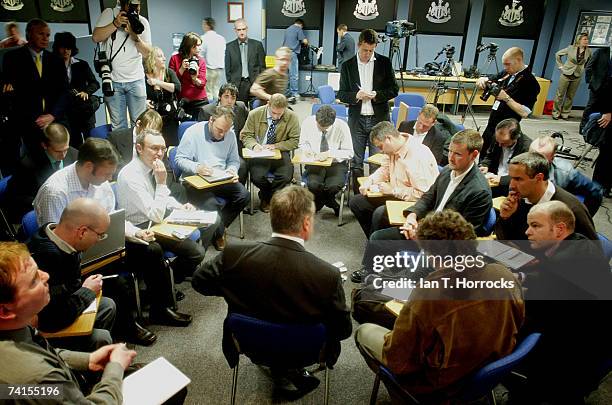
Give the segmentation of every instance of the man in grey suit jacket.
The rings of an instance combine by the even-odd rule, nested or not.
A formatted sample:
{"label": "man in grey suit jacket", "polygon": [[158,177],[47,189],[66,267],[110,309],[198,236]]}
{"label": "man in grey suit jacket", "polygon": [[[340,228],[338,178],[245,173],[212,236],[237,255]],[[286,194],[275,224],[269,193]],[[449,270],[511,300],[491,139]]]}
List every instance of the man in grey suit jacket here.
{"label": "man in grey suit jacket", "polygon": [[355,55],[355,42],[351,35],[347,35],[348,28],[346,24],[339,24],[337,28],[337,32],[339,41],[336,47],[338,58],[338,70],[340,71],[343,63]]}
{"label": "man in grey suit jacket", "polygon": [[238,100],[243,102],[248,103],[250,95],[249,90],[258,75],[266,69],[265,58],[265,52],[261,42],[247,37],[248,29],[247,22],[243,19],[239,19],[234,22],[234,30],[238,38],[230,42],[226,45],[225,64],[226,81],[235,84],[238,89]]}

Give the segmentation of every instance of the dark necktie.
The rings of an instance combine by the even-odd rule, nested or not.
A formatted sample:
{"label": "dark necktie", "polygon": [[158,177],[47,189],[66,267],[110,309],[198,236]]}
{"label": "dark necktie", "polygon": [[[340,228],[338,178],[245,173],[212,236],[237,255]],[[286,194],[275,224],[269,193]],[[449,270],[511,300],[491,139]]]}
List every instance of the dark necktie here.
{"label": "dark necktie", "polygon": [[320,147],[320,153],[329,151],[329,147],[328,142],[326,138],[327,131],[322,131]]}
{"label": "dark necktie", "polygon": [[153,188],[153,189],[155,193],[156,185],[157,185],[153,170],[152,169],[149,173],[148,177],[151,184]]}
{"label": "dark necktie", "polygon": [[54,172],[59,170],[60,169],[61,161],[59,160],[57,160],[53,162],[52,167],[53,165],[53,170]]}
{"label": "dark necktie", "polygon": [[276,138],[275,134],[276,126],[278,121],[272,120],[271,124],[268,129],[266,135],[266,144],[271,145],[275,144],[276,142]]}
{"label": "dark necktie", "polygon": [[241,77],[243,78],[247,78],[249,77],[248,70],[248,58],[246,46],[246,42],[242,42],[240,43],[241,63]]}

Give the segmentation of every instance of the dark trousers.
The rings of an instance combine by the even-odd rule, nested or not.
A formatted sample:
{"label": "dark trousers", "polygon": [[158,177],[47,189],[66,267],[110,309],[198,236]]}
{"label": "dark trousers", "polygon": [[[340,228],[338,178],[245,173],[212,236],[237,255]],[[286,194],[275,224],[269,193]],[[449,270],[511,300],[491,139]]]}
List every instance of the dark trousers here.
{"label": "dark trousers", "polygon": [[147,245],[133,242],[126,240],[126,260],[127,268],[136,273],[138,276],[143,278],[147,288],[151,304],[151,309],[163,309],[174,305],[174,292],[171,279],[169,273],[166,268],[163,255],[163,250],[160,244],[156,242],[151,242]]}
{"label": "dark trousers", "polygon": [[369,240],[407,240],[404,236],[400,231],[399,227],[389,227],[387,228],[378,230],[372,233]]}
{"label": "dark trousers", "polygon": [[[269,202],[273,194],[278,190],[283,188],[290,183],[293,176],[293,166],[288,151],[282,151],[282,159],[275,160],[271,159],[251,159],[249,163],[249,169],[252,181],[259,189],[259,195],[260,201],[264,201]],[[268,178],[269,173],[273,176],[271,182]]]}
{"label": "dark trousers", "polygon": [[[349,117],[348,123],[351,133],[354,152],[354,156],[352,161],[353,181],[353,190],[356,195],[359,194],[359,186],[357,180],[358,177],[363,177],[364,173],[363,165],[366,147],[369,147],[369,152],[370,156],[379,152],[379,149],[370,143],[370,134],[372,127],[378,123],[375,116],[370,116],[354,115]],[[370,170],[372,170],[373,166],[370,166]]]}
{"label": "dark trousers", "polygon": [[215,210],[220,211],[221,221],[221,232],[233,222],[240,213],[250,203],[250,195],[243,184],[236,182],[237,183],[223,184],[207,189],[199,190],[189,186],[186,188],[189,201],[199,208],[211,211]]}
{"label": "dark trousers", "polygon": [[87,117],[76,116],[71,114],[68,119],[70,131],[70,145],[78,149],[82,144],[89,136],[90,131],[94,128],[95,124],[95,117],[94,115]]}
{"label": "dark trousers", "polygon": [[345,182],[345,177],[348,169],[346,162],[334,162],[330,167],[316,166],[306,166],[307,185],[309,190],[315,195],[315,201],[323,203],[335,199],[336,194],[341,190]]}
{"label": "dark trousers", "polygon": [[157,241],[164,250],[174,253],[176,257],[172,262],[172,269],[182,277],[191,277],[193,273],[204,259],[205,253],[204,247],[198,243],[188,238],[183,240],[178,240],[167,238],[158,238]]}
{"label": "dark trousers", "polygon": [[599,146],[599,154],[595,163],[592,180],[597,182],[601,185],[605,192],[608,192],[612,187],[612,124],[609,124],[606,130],[603,142]]}
{"label": "dark trousers", "polygon": [[580,124],[579,125],[579,132],[582,134],[584,127],[587,123],[590,115],[594,112],[599,112],[594,110],[593,106],[594,107],[596,99],[596,93],[592,91],[594,90],[589,89],[589,96],[588,101],[583,111],[583,113]]}
{"label": "dark trousers", "polygon": [[237,82],[238,91],[237,100],[239,101],[243,101],[247,106],[249,105],[249,101],[251,97],[250,94],[250,89],[252,84],[250,79],[246,78],[242,78],[238,84]]}
{"label": "dark trousers", "polygon": [[389,226],[389,221],[385,203],[390,198],[384,198],[380,197],[374,198],[369,198],[360,194],[358,194],[351,198],[349,206],[354,215],[360,224],[364,233],[368,239],[374,230],[375,231]]}

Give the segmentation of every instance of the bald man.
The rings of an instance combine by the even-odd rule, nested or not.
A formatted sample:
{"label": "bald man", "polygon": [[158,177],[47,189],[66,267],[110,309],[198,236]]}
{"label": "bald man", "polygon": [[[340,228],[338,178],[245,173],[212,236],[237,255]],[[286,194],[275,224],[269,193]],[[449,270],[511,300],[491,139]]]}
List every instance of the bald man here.
{"label": "bald man", "polygon": [[487,152],[493,141],[497,124],[504,119],[513,118],[518,121],[530,115],[539,93],[540,87],[535,77],[524,63],[524,53],[522,49],[517,47],[510,47],[503,55],[502,59],[504,70],[490,78],[483,77],[477,80],[477,86],[482,89],[490,88],[492,84],[497,84],[502,89],[496,97],[492,109],[487,126],[483,134],[483,156]]}

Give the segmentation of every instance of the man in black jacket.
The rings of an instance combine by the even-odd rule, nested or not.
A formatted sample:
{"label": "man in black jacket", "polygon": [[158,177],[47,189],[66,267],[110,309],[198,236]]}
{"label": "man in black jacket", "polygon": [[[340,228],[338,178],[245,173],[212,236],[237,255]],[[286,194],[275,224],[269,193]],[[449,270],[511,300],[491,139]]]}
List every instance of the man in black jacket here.
{"label": "man in black jacket", "polygon": [[[228,245],[225,250],[212,261],[204,264],[195,272],[192,283],[194,289],[205,295],[223,296],[228,304],[229,312],[240,313],[260,319],[280,323],[313,323],[321,322],[326,326],[328,339],[326,354],[328,364],[334,364],[340,353],[340,341],[350,336],[352,327],[339,272],[335,267],[305,250],[304,244],[313,234],[315,206],[313,194],[303,187],[289,186],[275,193],[271,200],[270,217],[273,233],[267,242],[248,242]],[[231,367],[236,366],[238,355],[231,337],[224,331],[223,351]],[[298,379],[293,372],[290,378],[296,387],[305,390],[314,389],[318,383],[314,376],[303,375]]]}
{"label": "man in black jacket", "polygon": [[369,142],[369,134],[373,126],[380,122],[389,120],[389,108],[388,101],[396,97],[399,91],[391,61],[386,57],[374,52],[377,42],[377,32],[371,29],[366,29],[360,33],[358,44],[358,54],[342,64],[338,98],[349,105],[349,115],[348,122],[352,137],[354,151],[353,164],[353,186],[355,194],[360,193],[357,178],[363,176],[363,163],[365,150],[368,145],[370,155],[377,153],[378,149]]}
{"label": "man in black jacket", "polygon": [[591,113],[600,111],[593,107],[600,102],[602,98],[610,98],[605,96],[609,94],[605,92],[607,86],[609,86],[610,77],[612,76],[612,71],[610,59],[612,43],[610,46],[600,48],[596,50],[588,61],[585,68],[585,79],[588,84],[589,92],[589,98],[584,110],[581,122],[579,128],[581,134],[586,124]]}
{"label": "man in black jacket", "polygon": [[413,139],[419,140],[422,144],[428,147],[432,152],[439,166],[446,166],[448,163],[448,145],[450,141],[450,137],[448,137],[436,127],[437,117],[439,112],[438,108],[431,104],[426,104],[421,110],[416,120],[412,121],[403,121],[399,127],[399,131],[411,134]]}

